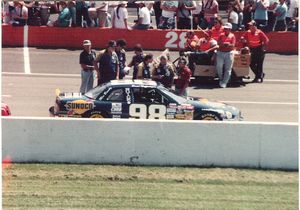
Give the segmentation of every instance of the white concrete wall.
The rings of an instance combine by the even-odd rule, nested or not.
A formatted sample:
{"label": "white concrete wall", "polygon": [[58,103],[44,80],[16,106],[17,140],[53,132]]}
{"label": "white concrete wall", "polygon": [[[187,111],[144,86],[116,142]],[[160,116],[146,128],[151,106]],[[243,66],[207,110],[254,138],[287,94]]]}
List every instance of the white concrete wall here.
{"label": "white concrete wall", "polygon": [[124,164],[151,165],[186,165],[232,167],[247,167],[275,169],[298,169],[298,124],[261,123],[233,122],[228,123],[224,122],[176,121],[105,120],[42,118],[19,118],[10,117],[2,119],[2,156],[10,156],[14,162],[56,162],[79,163]]}

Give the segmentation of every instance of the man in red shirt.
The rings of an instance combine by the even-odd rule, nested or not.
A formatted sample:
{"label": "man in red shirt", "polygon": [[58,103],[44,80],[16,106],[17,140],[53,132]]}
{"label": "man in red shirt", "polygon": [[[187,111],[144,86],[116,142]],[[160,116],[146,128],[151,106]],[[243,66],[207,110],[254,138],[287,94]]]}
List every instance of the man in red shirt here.
{"label": "man in red shirt", "polygon": [[232,26],[229,22],[224,25],[224,33],[220,35],[219,39],[218,40],[219,49],[217,53],[216,67],[219,79],[219,86],[222,88],[226,88],[228,82],[229,82],[231,75],[232,68],[234,57],[233,51],[235,46],[236,40],[235,35],[231,32]]}
{"label": "man in red shirt", "polygon": [[178,62],[179,67],[178,70],[177,75],[178,73],[178,78],[176,81],[175,86],[175,90],[176,94],[180,95],[181,96],[186,96],[187,98],[188,94],[187,89],[189,85],[190,79],[192,74],[190,69],[186,66],[187,61],[183,58],[181,58]]}
{"label": "man in red shirt", "polygon": [[[187,51],[196,52],[198,49],[197,43],[199,42],[199,39],[197,35],[195,35],[194,31],[188,31],[186,35],[185,51]],[[189,67],[193,72],[194,70],[194,64],[196,61],[197,60],[197,56],[192,54],[188,57],[189,63]]]}
{"label": "man in red shirt", "polygon": [[242,42],[243,42],[250,48],[251,56],[251,62],[250,67],[254,73],[255,75],[253,82],[263,82],[264,77],[265,75],[263,72],[263,64],[265,56],[265,49],[264,51],[265,45],[269,44],[269,40],[267,36],[261,30],[257,29],[256,21],[252,21],[248,23],[249,27],[249,29],[241,38]]}

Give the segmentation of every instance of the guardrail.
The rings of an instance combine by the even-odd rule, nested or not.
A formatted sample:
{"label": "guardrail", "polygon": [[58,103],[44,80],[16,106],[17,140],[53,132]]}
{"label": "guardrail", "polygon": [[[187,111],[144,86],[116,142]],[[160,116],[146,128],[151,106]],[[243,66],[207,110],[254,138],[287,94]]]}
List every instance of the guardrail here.
{"label": "guardrail", "polygon": [[[109,40],[114,39],[114,40],[122,38],[127,41],[127,46],[130,50],[138,43],[142,45],[145,50],[163,50],[167,48],[174,49],[184,48],[186,30],[161,30],[157,29],[144,31],[145,30],[133,30],[102,28],[64,28],[40,26],[28,26],[28,47],[45,47],[68,48],[82,48],[82,44],[83,40],[87,39],[91,40],[94,48],[105,48]],[[271,32],[266,34],[270,38],[270,42],[267,48],[267,52],[286,53],[298,53],[298,33],[294,32]],[[23,45],[23,27],[14,27],[10,25],[2,25],[2,46],[11,46],[15,47]],[[235,32],[237,39],[245,32]],[[201,37],[203,32],[196,30],[196,34]]]}
{"label": "guardrail", "polygon": [[10,156],[13,162],[78,163],[147,165],[201,166],[206,167],[237,167],[298,170],[298,124],[294,123],[289,124],[271,123],[231,122],[172,121],[141,120],[87,119],[36,118],[2,117],[2,157]]}

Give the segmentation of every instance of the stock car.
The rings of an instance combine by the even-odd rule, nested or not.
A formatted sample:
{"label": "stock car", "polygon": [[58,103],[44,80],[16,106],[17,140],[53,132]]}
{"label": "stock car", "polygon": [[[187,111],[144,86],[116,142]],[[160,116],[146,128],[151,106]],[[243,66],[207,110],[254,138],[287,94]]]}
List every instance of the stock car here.
{"label": "stock car", "polygon": [[185,98],[177,95],[157,82],[148,80],[114,80],[101,86],[96,87],[85,94],[75,93],[61,93],[57,88],[56,95],[55,105],[49,108],[50,115],[60,117],[72,117],[95,118],[125,118],[148,119],[169,119],[198,120],[243,120],[239,109],[221,102],[213,102],[203,98],[189,97]]}

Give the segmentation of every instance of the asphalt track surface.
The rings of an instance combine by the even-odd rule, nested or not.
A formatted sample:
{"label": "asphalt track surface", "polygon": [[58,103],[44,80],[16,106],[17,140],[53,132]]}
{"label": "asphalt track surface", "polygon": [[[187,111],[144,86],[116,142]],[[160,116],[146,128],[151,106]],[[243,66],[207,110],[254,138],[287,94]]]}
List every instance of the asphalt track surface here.
{"label": "asphalt track surface", "polygon": [[[53,105],[55,98],[55,89],[60,87],[61,91],[72,92],[78,92],[81,81],[80,74],[79,58],[80,50],[56,49],[45,49],[29,48],[29,56],[30,64],[29,68],[30,72],[25,73],[23,48],[2,48],[2,101],[8,103],[14,116],[49,117],[48,108]],[[216,82],[209,82],[203,81],[198,84],[192,85],[189,89],[189,95],[194,96],[199,96],[214,100],[223,101],[231,104],[239,108],[242,112],[245,121],[274,122],[298,122],[298,55],[289,55],[267,54],[265,61],[265,69],[266,77],[264,83],[249,83],[244,86],[239,86],[229,87],[225,89],[217,88]],[[171,58],[176,59],[178,52],[171,52]],[[127,52],[127,60],[129,61],[133,54],[132,52]],[[152,52],[156,57],[161,52]]]}

